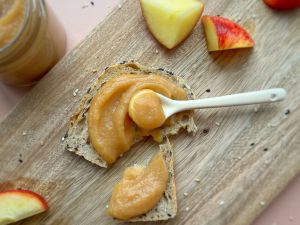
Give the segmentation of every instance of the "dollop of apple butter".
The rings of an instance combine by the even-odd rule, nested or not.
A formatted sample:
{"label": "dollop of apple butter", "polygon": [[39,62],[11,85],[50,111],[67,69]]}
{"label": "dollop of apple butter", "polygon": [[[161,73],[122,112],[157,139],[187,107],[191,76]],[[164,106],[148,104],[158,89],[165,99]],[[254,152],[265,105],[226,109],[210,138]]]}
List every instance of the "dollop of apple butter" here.
{"label": "dollop of apple butter", "polygon": [[153,91],[148,89],[144,89],[144,90],[137,92],[131,99],[129,106],[129,114],[132,120],[141,128],[147,129],[149,130],[157,128],[162,126],[166,119],[164,113],[162,106],[162,104],[158,95]]}
{"label": "dollop of apple butter", "polygon": [[168,180],[168,170],[162,153],[160,152],[154,156],[149,163],[145,168],[136,166],[127,168],[124,172],[122,180],[116,184],[113,190],[109,205],[108,212],[112,217],[122,220],[126,220],[148,212],[158,203],[166,189]]}

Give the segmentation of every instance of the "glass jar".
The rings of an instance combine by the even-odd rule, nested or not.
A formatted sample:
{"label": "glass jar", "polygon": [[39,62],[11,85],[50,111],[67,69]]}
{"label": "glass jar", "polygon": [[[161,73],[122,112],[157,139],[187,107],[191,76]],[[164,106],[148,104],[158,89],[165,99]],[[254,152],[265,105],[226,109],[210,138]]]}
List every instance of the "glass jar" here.
{"label": "glass jar", "polygon": [[[65,34],[64,30],[55,17],[54,14],[47,10],[44,0],[0,0],[3,7],[4,15],[0,16],[0,36],[0,79],[6,83],[16,86],[29,86],[34,84],[55,64],[63,55],[65,51]],[[10,4],[10,8],[6,9],[4,8],[5,4]]]}

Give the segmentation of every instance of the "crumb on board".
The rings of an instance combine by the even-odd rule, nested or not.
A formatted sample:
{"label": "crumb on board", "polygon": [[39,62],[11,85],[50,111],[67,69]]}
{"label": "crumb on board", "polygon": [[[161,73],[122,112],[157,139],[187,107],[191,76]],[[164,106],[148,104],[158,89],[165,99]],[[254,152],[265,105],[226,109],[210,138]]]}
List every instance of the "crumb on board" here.
{"label": "crumb on board", "polygon": [[97,72],[97,69],[93,69],[92,72],[95,73]]}
{"label": "crumb on board", "polygon": [[40,141],[40,145],[43,146],[44,145],[44,141],[42,141],[44,140]]}
{"label": "crumb on board", "polygon": [[188,196],[188,193],[186,192],[183,193],[184,196]]}
{"label": "crumb on board", "polygon": [[265,161],[263,166],[266,167],[270,164],[269,163],[268,161]]}
{"label": "crumb on board", "polygon": [[157,55],[159,53],[158,49],[156,49],[155,52]]}
{"label": "crumb on board", "polygon": [[200,179],[198,178],[195,179],[196,182],[200,182]]}
{"label": "crumb on board", "polygon": [[26,132],[22,132],[22,136],[26,136],[28,134]]}
{"label": "crumb on board", "polygon": [[61,139],[62,143],[65,139],[65,137],[62,137]]}
{"label": "crumb on board", "polygon": [[263,206],[265,206],[265,202],[264,201],[260,201],[260,205]]}
{"label": "crumb on board", "polygon": [[216,126],[220,126],[220,122],[215,122]]}
{"label": "crumb on board", "polygon": [[186,206],[185,211],[189,211],[190,209],[191,208],[187,207]]}
{"label": "crumb on board", "polygon": [[225,204],[226,203],[222,200],[220,201],[219,202],[220,207],[221,206]]}
{"label": "crumb on board", "polygon": [[74,97],[77,96],[79,89],[75,89],[73,92],[73,95]]}

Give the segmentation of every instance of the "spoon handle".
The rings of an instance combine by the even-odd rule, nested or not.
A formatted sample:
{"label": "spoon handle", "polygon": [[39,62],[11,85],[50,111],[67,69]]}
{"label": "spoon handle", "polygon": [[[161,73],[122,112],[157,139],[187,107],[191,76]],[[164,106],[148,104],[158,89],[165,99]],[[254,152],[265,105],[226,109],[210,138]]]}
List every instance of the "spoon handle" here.
{"label": "spoon handle", "polygon": [[251,92],[248,92],[236,94],[210,98],[193,100],[185,101],[176,101],[177,106],[179,111],[200,108],[208,108],[223,107],[234,106],[254,104],[263,103],[270,103],[279,101],[283,100],[286,96],[286,90],[281,88],[276,88],[274,89],[270,89]]}

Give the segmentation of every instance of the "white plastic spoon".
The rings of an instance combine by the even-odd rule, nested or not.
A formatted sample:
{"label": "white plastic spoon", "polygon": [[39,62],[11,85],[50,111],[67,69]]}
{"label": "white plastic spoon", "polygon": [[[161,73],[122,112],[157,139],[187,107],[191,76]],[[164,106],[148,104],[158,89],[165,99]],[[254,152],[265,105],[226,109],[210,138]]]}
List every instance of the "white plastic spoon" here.
{"label": "white plastic spoon", "polygon": [[223,107],[234,106],[255,104],[266,103],[271,103],[283,100],[286,96],[286,90],[281,88],[276,88],[274,89],[270,89],[251,92],[248,92],[216,97],[202,99],[192,100],[183,101],[173,100],[164,96],[160,94],[156,93],[159,97],[161,101],[164,113],[166,119],[167,118],[176,113],[182,111],[194,109],[209,108]]}

